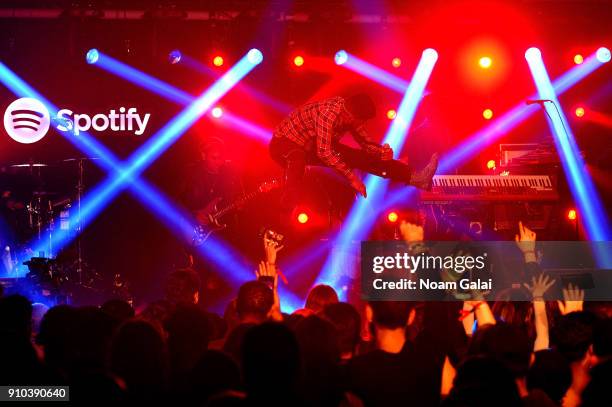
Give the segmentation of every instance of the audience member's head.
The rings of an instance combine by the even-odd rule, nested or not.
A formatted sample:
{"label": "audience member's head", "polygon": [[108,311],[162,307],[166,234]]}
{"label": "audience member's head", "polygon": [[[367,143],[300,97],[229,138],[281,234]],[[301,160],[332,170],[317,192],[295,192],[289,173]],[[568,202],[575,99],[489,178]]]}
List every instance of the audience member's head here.
{"label": "audience member's head", "polygon": [[107,357],[115,325],[111,317],[96,307],[81,307],[76,309],[76,320],[75,328],[72,333],[71,358],[71,366],[69,372],[71,376],[78,376],[87,373],[106,371]]}
{"label": "audience member's head", "polygon": [[74,332],[78,327],[78,318],[77,309],[71,306],[65,305],[60,305],[51,308],[42,319],[39,332],[36,338],[36,342],[44,348],[44,359],[47,366],[57,374],[63,376],[67,375],[71,361],[72,346],[75,336]]}
{"label": "audience member's head", "polygon": [[164,390],[167,376],[167,359],[166,350],[162,339],[157,330],[149,323],[139,320],[134,320],[126,323],[120,327],[114,338],[110,355],[111,371],[125,382],[129,394],[136,399],[154,399]]}
{"label": "audience member's head", "polygon": [[484,407],[493,406],[516,407],[523,406],[512,372],[501,362],[497,359],[485,356],[475,356],[468,359],[458,367],[451,392],[442,405],[446,407]]}
{"label": "audience member's head", "polygon": [[170,316],[165,325],[168,336],[167,340],[171,371],[175,375],[181,375],[191,370],[207,349],[210,335],[210,331],[206,313],[195,305],[183,304],[179,304]]}
{"label": "audience member's head", "polygon": [[527,387],[530,391],[537,389],[544,391],[551,400],[560,405],[563,397],[569,388],[572,382],[572,372],[568,361],[556,350],[547,349],[535,352],[533,363],[529,370],[527,377]]}
{"label": "audience member's head", "polygon": [[315,315],[304,318],[295,326],[295,333],[299,344],[302,364],[302,377],[301,390],[302,398],[306,400],[308,405],[338,405],[343,396],[338,385],[339,378],[338,365],[340,354],[336,329],[332,323]]}
{"label": "audience member's head", "polygon": [[392,330],[401,329],[405,329],[408,324],[411,311],[414,309],[414,303],[403,301],[371,301],[368,304],[372,312],[372,321],[377,329],[387,329]]}
{"label": "audience member's head", "polygon": [[42,303],[32,303],[32,331],[33,335],[37,335],[40,329],[40,325],[43,318],[46,313],[49,309],[49,307]]}
{"label": "audience member's head", "polygon": [[0,383],[16,385],[39,384],[40,376],[42,372],[41,366],[30,340],[31,336],[31,323],[32,307],[30,303],[25,297],[18,295],[12,295],[0,298]]}
{"label": "audience member's head", "polygon": [[32,323],[32,305],[28,299],[20,295],[15,294],[0,298],[0,335],[9,335],[14,338],[20,340],[29,341],[31,333]]}
{"label": "audience member's head", "polygon": [[266,401],[275,400],[290,399],[295,395],[300,366],[300,357],[298,343],[293,333],[286,326],[276,323],[268,322],[253,327],[246,332],[241,351],[244,383],[249,399]]}
{"label": "audience member's head", "polygon": [[572,363],[584,361],[589,354],[589,350],[593,342],[593,328],[598,318],[593,314],[586,312],[573,312],[561,317],[552,333],[552,342],[558,351],[566,357],[568,361]]}
{"label": "audience member's head", "polygon": [[610,389],[610,383],[612,383],[612,360],[607,360],[590,369],[590,381],[582,393],[581,397],[582,401],[581,407],[589,407],[612,406],[612,392]]}
{"label": "audience member's head", "polygon": [[515,378],[521,378],[526,376],[529,366],[531,353],[533,347],[524,329],[520,327],[501,323],[480,327],[472,339],[469,350],[470,355],[484,355],[498,360],[504,364],[511,372]]}
{"label": "audience member's head", "polygon": [[328,320],[335,326],[337,334],[339,350],[343,358],[350,358],[354,353],[360,341],[361,318],[357,310],[350,303],[338,302],[340,303],[331,304],[325,307],[321,316]]}
{"label": "audience member's head", "polygon": [[239,318],[242,323],[247,322],[260,323],[265,321],[274,303],[274,296],[271,288],[263,282],[257,281],[251,281],[244,284],[240,287],[236,301],[236,311]]}
{"label": "audience member's head", "polygon": [[147,305],[145,309],[136,317],[139,319],[148,322],[154,327],[163,338],[166,338],[167,334],[165,330],[165,325],[168,319],[174,310],[176,305],[166,300],[157,300]]}
{"label": "audience member's head", "polygon": [[118,325],[134,317],[135,313],[131,305],[127,302],[123,300],[117,299],[113,299],[105,302],[100,308],[103,312],[111,317],[115,325]]}
{"label": "audience member's head", "polygon": [[606,318],[600,320],[595,324],[593,332],[593,355],[592,359],[593,365],[612,358],[612,318]]}
{"label": "audience member's head", "polygon": [[202,404],[212,396],[228,391],[237,390],[241,389],[240,374],[239,367],[231,357],[222,352],[213,350],[207,350],[197,361],[187,380],[188,394],[189,398],[193,400],[199,400]]}
{"label": "audience member's head", "polygon": [[180,303],[197,304],[199,301],[200,279],[197,273],[191,269],[178,269],[171,273],[166,283],[166,299],[172,303]]}
{"label": "audience member's head", "polygon": [[309,292],[305,304],[305,308],[314,312],[317,313],[323,310],[327,305],[339,302],[338,296],[336,292],[331,286],[323,284],[319,284],[314,286]]}

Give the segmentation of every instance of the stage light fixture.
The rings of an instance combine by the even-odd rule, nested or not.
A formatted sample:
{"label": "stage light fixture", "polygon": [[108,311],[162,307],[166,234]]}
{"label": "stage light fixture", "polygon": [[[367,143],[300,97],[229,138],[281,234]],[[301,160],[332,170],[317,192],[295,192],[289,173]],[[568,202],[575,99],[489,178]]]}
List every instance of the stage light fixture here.
{"label": "stage light fixture", "polygon": [[484,56],[479,59],[479,66],[484,69],[489,69],[492,65],[492,60],[491,58],[487,56]]}
{"label": "stage light fixture", "polygon": [[180,62],[181,61],[182,55],[180,51],[178,50],[173,50],[169,53],[168,57],[170,64],[176,64]]}
{"label": "stage light fixture", "polygon": [[600,47],[596,52],[596,58],[602,63],[606,63],[610,61],[611,59],[611,54],[609,49],[605,47]]}
{"label": "stage light fixture", "polygon": [[398,213],[394,211],[391,212],[387,214],[387,220],[391,223],[396,223],[399,218]]}
{"label": "stage light fixture", "polygon": [[214,55],[213,62],[212,60],[214,66],[219,67],[221,67],[224,63],[224,59],[222,56],[218,55],[216,55],[215,57]]}
{"label": "stage light fixture", "polygon": [[494,170],[496,167],[496,161],[492,159],[490,160],[488,160],[486,165],[488,170]]}
{"label": "stage light fixture", "polygon": [[294,57],[293,62],[296,67],[300,67],[304,65],[304,58],[300,55]]}
{"label": "stage light fixture", "polygon": [[93,48],[94,49],[90,49],[86,54],[86,62],[89,64],[95,64],[99,59],[99,53],[97,49]]}
{"label": "stage light fixture", "polygon": [[582,64],[584,61],[584,57],[580,54],[576,54],[573,59],[574,63],[577,65]]}
{"label": "stage light fixture", "polygon": [[397,117],[397,113],[396,110],[392,109],[389,109],[386,114],[387,118],[390,120],[392,120],[396,118]]}
{"label": "stage light fixture", "polygon": [[399,68],[401,65],[401,59],[397,57],[396,57],[392,59],[391,63],[394,68]]}
{"label": "stage light fixture", "polygon": [[215,118],[221,118],[223,114],[223,111],[221,107],[214,107],[211,112],[211,115]]}
{"label": "stage light fixture", "polygon": [[483,111],[482,115],[484,119],[489,120],[493,117],[493,112],[492,110],[487,108]]}
{"label": "stage light fixture", "polygon": [[297,216],[297,221],[301,224],[305,224],[309,221],[309,217],[307,213],[305,212],[300,212]]}
{"label": "stage light fixture", "polygon": [[585,109],[582,107],[578,107],[575,109],[575,113],[576,117],[580,118],[584,116],[585,114]]}
{"label": "stage light fixture", "polygon": [[334,57],[334,60],[337,65],[342,65],[346,63],[348,59],[348,54],[345,50],[341,50],[337,52]]}
{"label": "stage light fixture", "polygon": [[575,221],[577,218],[577,213],[575,209],[569,209],[567,213],[567,219],[571,221]]}
{"label": "stage light fixture", "polygon": [[256,65],[260,64],[263,60],[263,55],[261,51],[255,48],[253,48],[247,53],[247,57],[248,61],[254,65]]}

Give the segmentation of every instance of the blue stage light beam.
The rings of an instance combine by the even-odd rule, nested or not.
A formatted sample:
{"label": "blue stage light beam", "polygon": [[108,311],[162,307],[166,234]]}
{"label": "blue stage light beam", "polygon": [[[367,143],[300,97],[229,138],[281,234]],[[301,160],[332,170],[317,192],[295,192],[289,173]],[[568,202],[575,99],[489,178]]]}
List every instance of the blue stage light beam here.
{"label": "blue stage light beam", "polygon": [[[144,88],[164,98],[180,105],[185,106],[194,103],[196,97],[188,93],[146,73],[98,51],[98,62],[93,65],[104,69],[128,81]],[[226,123],[231,125],[241,132],[255,139],[267,143],[272,136],[272,132],[235,114],[226,111],[221,119],[222,125]]]}
{"label": "blue stage light beam", "polygon": [[[344,67],[374,81],[386,87],[399,93],[404,94],[408,88],[409,82],[385,70],[359,58],[343,50],[336,52],[334,59],[337,65]],[[428,91],[425,91],[422,96],[428,95]]]}
{"label": "blue stage light beam", "polygon": [[[242,82],[239,86],[252,95],[257,99],[278,112],[282,114],[288,114],[294,109],[287,104],[273,98],[261,91],[253,87],[243,83]],[[181,54],[180,60],[176,63],[184,66],[192,70],[210,77],[218,78],[219,74],[218,70],[213,69],[205,64],[190,56],[185,54]],[[170,60],[173,58],[172,53],[168,55]],[[172,52],[179,52],[181,51],[176,50]]]}
{"label": "blue stage light beam", "polygon": [[[186,105],[192,103],[193,97],[186,92],[184,92],[158,79],[109,56],[99,51],[95,51],[97,56],[94,62],[89,63],[94,66],[98,67],[125,79],[135,84],[151,91],[161,96],[181,104]],[[89,50],[86,57],[89,62],[89,55],[93,50]]]}
{"label": "blue stage light beam", "polygon": [[[471,159],[484,149],[508,133],[521,123],[539,111],[539,107],[535,105],[528,106],[521,102],[486,126],[470,136],[447,154],[441,159],[438,172],[442,174],[452,170]],[[557,95],[561,95],[602,66],[602,62],[597,59],[596,54],[592,54],[584,60],[583,64],[576,65],[555,80],[553,86]],[[378,211],[384,211],[402,202],[406,201],[416,190],[403,188],[393,193],[385,201],[383,206]],[[528,99],[537,99],[539,95],[533,94]]]}
{"label": "blue stage light beam", "polygon": [[536,48],[529,48],[525,53],[525,57],[529,66],[540,99],[550,100],[553,102],[543,104],[553,136],[566,176],[569,186],[582,218],[585,229],[590,240],[599,241],[606,241],[612,239],[606,213],[591,179],[587,173],[573,134],[559,101],[544,64],[540,50]]}
{"label": "blue stage light beam", "polygon": [[[410,82],[405,90],[404,96],[397,110],[397,115],[387,130],[383,143],[388,143],[393,149],[397,156],[404,145],[406,135],[408,131],[438,58],[438,53],[430,48],[423,51],[421,58]],[[371,215],[373,209],[380,205],[389,182],[373,175],[368,175],[365,183],[368,193],[368,199],[357,201],[349,213],[336,242],[337,246],[342,247],[365,238],[369,230],[377,218]],[[335,288],[339,294],[343,292],[337,285],[338,281],[337,277],[344,262],[341,256],[335,256],[331,254],[327,259],[317,281],[328,284]],[[347,63],[351,60],[349,56]]]}
{"label": "blue stage light beam", "polygon": [[[173,207],[163,195],[143,180],[137,179],[131,186],[133,195],[146,205],[155,214],[160,215],[173,232],[181,237],[191,236],[195,222]],[[59,132],[81,150],[91,156],[101,158],[93,161],[108,172],[120,173],[123,169],[117,158],[104,146],[85,132],[80,133],[78,137],[73,137],[64,132]],[[54,117],[59,109],[6,66],[0,62],[0,80],[16,95],[22,97],[32,97],[42,102]],[[238,275],[246,276],[249,272],[236,259],[238,258],[229,247],[213,238],[201,253],[206,258],[219,264],[228,264],[228,260]],[[52,243],[45,239],[33,242],[33,253],[47,252],[50,242],[54,251],[58,251],[71,241],[75,236],[73,231],[56,230]],[[94,194],[87,197],[92,197],[89,202],[85,196],[81,206],[81,229],[91,222],[103,208],[96,199],[98,195]]]}
{"label": "blue stage light beam", "polygon": [[[112,182],[116,186],[130,182],[141,173],[154,161],[221,98],[257,65],[262,62],[263,56],[259,50],[252,49],[243,58],[202,94],[159,130],[155,135],[151,137],[131,155],[124,171]],[[114,72],[120,75],[122,72]]]}

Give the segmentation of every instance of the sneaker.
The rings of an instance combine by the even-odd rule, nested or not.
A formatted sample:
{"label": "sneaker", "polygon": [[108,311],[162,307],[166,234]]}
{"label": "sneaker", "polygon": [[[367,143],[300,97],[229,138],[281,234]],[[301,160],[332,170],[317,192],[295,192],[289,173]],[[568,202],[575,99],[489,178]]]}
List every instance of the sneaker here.
{"label": "sneaker", "polygon": [[419,171],[415,171],[412,175],[409,184],[418,188],[426,190],[431,190],[432,184],[432,179],[436,172],[438,165],[438,154],[434,153],[431,157],[429,162],[426,167]]}

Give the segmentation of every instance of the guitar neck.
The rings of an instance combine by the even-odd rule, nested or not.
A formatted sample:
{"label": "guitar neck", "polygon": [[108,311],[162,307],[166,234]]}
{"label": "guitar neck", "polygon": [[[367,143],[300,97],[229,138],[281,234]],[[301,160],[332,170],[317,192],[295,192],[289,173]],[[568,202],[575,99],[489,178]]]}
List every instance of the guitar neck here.
{"label": "guitar neck", "polygon": [[221,209],[216,212],[214,216],[217,217],[221,217],[227,213],[235,209],[242,204],[254,198],[259,192],[260,191],[255,191],[244,195],[230,204]]}

